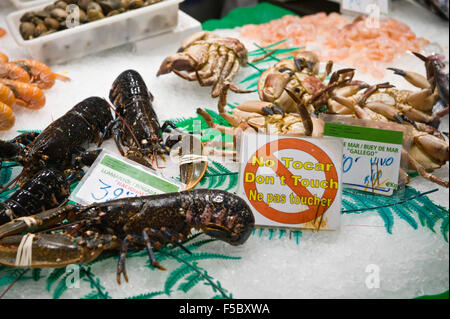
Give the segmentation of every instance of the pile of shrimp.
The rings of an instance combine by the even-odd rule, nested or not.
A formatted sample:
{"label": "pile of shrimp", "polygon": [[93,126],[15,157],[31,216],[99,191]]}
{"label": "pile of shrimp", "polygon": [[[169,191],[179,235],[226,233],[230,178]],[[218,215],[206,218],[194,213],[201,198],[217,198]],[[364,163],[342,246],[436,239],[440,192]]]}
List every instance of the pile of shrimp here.
{"label": "pile of shrimp", "polygon": [[35,110],[42,108],[45,104],[45,96],[42,90],[48,89],[52,87],[56,80],[69,81],[68,77],[54,73],[48,66],[36,60],[24,59],[20,59],[9,61],[9,57],[0,51],[0,130],[8,130],[15,124],[15,116],[12,108],[17,105]]}
{"label": "pile of shrimp", "polygon": [[384,64],[393,61],[396,55],[409,51],[419,51],[423,46],[427,45],[429,41],[414,34],[408,25],[394,19],[389,18],[375,21],[367,17],[358,17],[350,22],[344,17],[336,13],[326,14],[322,13],[300,17],[289,15],[262,25],[249,25],[241,27],[241,35],[245,37],[259,40],[261,45],[265,45],[286,39],[285,44],[289,47],[300,47],[313,43],[321,47],[316,52],[322,61],[332,60],[337,63],[344,64],[354,67],[360,71],[371,75],[376,78],[382,78],[384,74]]}
{"label": "pile of shrimp", "polygon": [[272,43],[287,39],[286,44],[290,47],[298,47],[303,46],[307,43],[312,42],[316,42],[321,34],[326,34],[330,29],[342,27],[348,23],[347,19],[336,13],[332,13],[328,15],[324,12],[319,13],[302,17],[290,15],[287,15],[279,19],[273,20],[267,23],[259,25],[246,25],[241,28],[241,36],[259,40],[261,45],[268,45]]}

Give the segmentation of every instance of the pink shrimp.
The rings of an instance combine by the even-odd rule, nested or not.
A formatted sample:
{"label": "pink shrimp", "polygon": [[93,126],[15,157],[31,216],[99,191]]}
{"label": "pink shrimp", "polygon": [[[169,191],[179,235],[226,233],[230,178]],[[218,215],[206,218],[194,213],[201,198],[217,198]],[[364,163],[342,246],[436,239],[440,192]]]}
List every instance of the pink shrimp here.
{"label": "pink shrimp", "polygon": [[28,71],[32,78],[31,82],[36,84],[39,88],[44,89],[51,88],[54,84],[55,80],[70,81],[70,78],[59,74],[53,73],[49,67],[43,63],[35,60],[25,59],[19,59],[11,62],[16,64],[24,69]]}
{"label": "pink shrimp", "polygon": [[0,78],[0,82],[10,87],[14,94],[16,98],[16,102],[28,108],[33,109],[38,109],[42,108],[45,104],[45,96],[41,89],[37,86],[33,84]]}
{"label": "pink shrimp", "polygon": [[27,71],[22,68],[19,66],[13,63],[0,63],[0,77],[3,78],[14,80],[22,82],[30,82],[31,78]]}
{"label": "pink shrimp", "polygon": [[8,56],[2,52],[0,52],[0,63],[7,63],[9,60]]}
{"label": "pink shrimp", "polygon": [[14,125],[15,121],[15,116],[13,111],[10,106],[2,102],[0,102],[0,130],[7,130],[11,128]]}
{"label": "pink shrimp", "polygon": [[5,34],[6,36],[6,30],[5,30],[2,28],[0,28],[0,38],[4,36]]}
{"label": "pink shrimp", "polygon": [[0,84],[0,102],[2,102],[10,106],[14,106],[16,103],[16,99],[14,94],[10,88],[8,86],[1,83]]}

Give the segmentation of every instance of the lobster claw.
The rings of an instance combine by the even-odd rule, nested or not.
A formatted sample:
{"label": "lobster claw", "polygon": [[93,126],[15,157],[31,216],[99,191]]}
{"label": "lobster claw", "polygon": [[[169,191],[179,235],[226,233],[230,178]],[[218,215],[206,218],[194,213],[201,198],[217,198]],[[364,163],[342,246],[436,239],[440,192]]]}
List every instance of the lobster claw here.
{"label": "lobster claw", "polygon": [[59,208],[54,208],[41,213],[35,215],[17,218],[7,223],[0,226],[0,239],[9,236],[19,234],[23,232],[34,231],[34,230],[49,227],[61,222],[67,218],[71,219],[71,215],[75,214],[80,210],[79,206],[69,205]]}
{"label": "lobster claw", "polygon": [[23,236],[19,235],[6,237],[0,240],[0,264],[12,267],[25,267],[29,268],[52,267],[63,267],[72,264],[76,264],[82,262],[88,262],[98,257],[103,249],[90,249],[81,246],[76,243],[73,237],[66,235],[38,234],[27,234]]}

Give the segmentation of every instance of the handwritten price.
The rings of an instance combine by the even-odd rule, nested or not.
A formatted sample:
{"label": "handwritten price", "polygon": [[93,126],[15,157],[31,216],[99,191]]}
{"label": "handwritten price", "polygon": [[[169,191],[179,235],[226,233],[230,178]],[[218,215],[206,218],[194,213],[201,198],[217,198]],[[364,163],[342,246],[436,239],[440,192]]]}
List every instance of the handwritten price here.
{"label": "handwritten price", "polygon": [[141,196],[135,193],[124,189],[125,188],[119,187],[114,187],[106,183],[100,179],[98,179],[99,183],[100,183],[98,188],[95,192],[91,192],[91,196],[93,200],[105,202],[121,198],[132,197],[137,197]]}

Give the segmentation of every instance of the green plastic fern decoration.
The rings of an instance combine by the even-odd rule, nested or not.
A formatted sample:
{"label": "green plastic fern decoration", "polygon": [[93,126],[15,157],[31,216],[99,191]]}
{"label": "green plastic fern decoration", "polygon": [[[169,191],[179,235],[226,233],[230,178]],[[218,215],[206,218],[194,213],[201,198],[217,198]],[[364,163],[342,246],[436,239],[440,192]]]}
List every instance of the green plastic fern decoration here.
{"label": "green plastic fern decoration", "polygon": [[381,197],[370,193],[354,190],[344,189],[342,202],[343,206],[342,214],[359,214],[370,211],[375,211],[383,219],[386,230],[389,234],[392,234],[395,219],[394,214],[402,220],[408,223],[414,229],[418,229],[418,221],[422,227],[426,227],[433,232],[436,232],[435,227],[440,222],[440,231],[445,241],[448,242],[449,222],[449,214],[448,209],[433,203],[426,195],[437,190],[432,190],[422,193],[411,187],[406,187],[403,192],[402,199]]}
{"label": "green plastic fern decoration", "polygon": [[190,265],[182,264],[180,267],[170,273],[164,285],[164,290],[165,294],[169,295],[171,294],[171,290],[178,282],[180,280],[185,276],[191,273],[192,272],[192,268]]}
{"label": "green plastic fern decoration", "polygon": [[208,183],[207,188],[222,188],[228,178],[228,183],[224,190],[228,191],[232,189],[237,186],[238,182],[238,172],[233,172],[231,171],[223,165],[215,161],[213,161],[208,164],[207,171],[201,181],[200,180],[199,186],[204,187],[206,183]]}
{"label": "green plastic fern decoration", "polygon": [[63,268],[55,268],[47,278],[46,283],[46,290],[50,292],[52,287],[66,272],[66,267],[61,267]]}
{"label": "green plastic fern decoration", "polygon": [[164,295],[166,293],[163,291],[156,291],[154,292],[146,293],[135,296],[124,298],[127,299],[150,299],[160,295]]}
{"label": "green plastic fern decoration", "polygon": [[182,282],[179,286],[178,290],[180,290],[186,293],[190,290],[202,280],[202,277],[197,273],[192,273],[192,274],[188,276],[185,278],[185,282]]}

